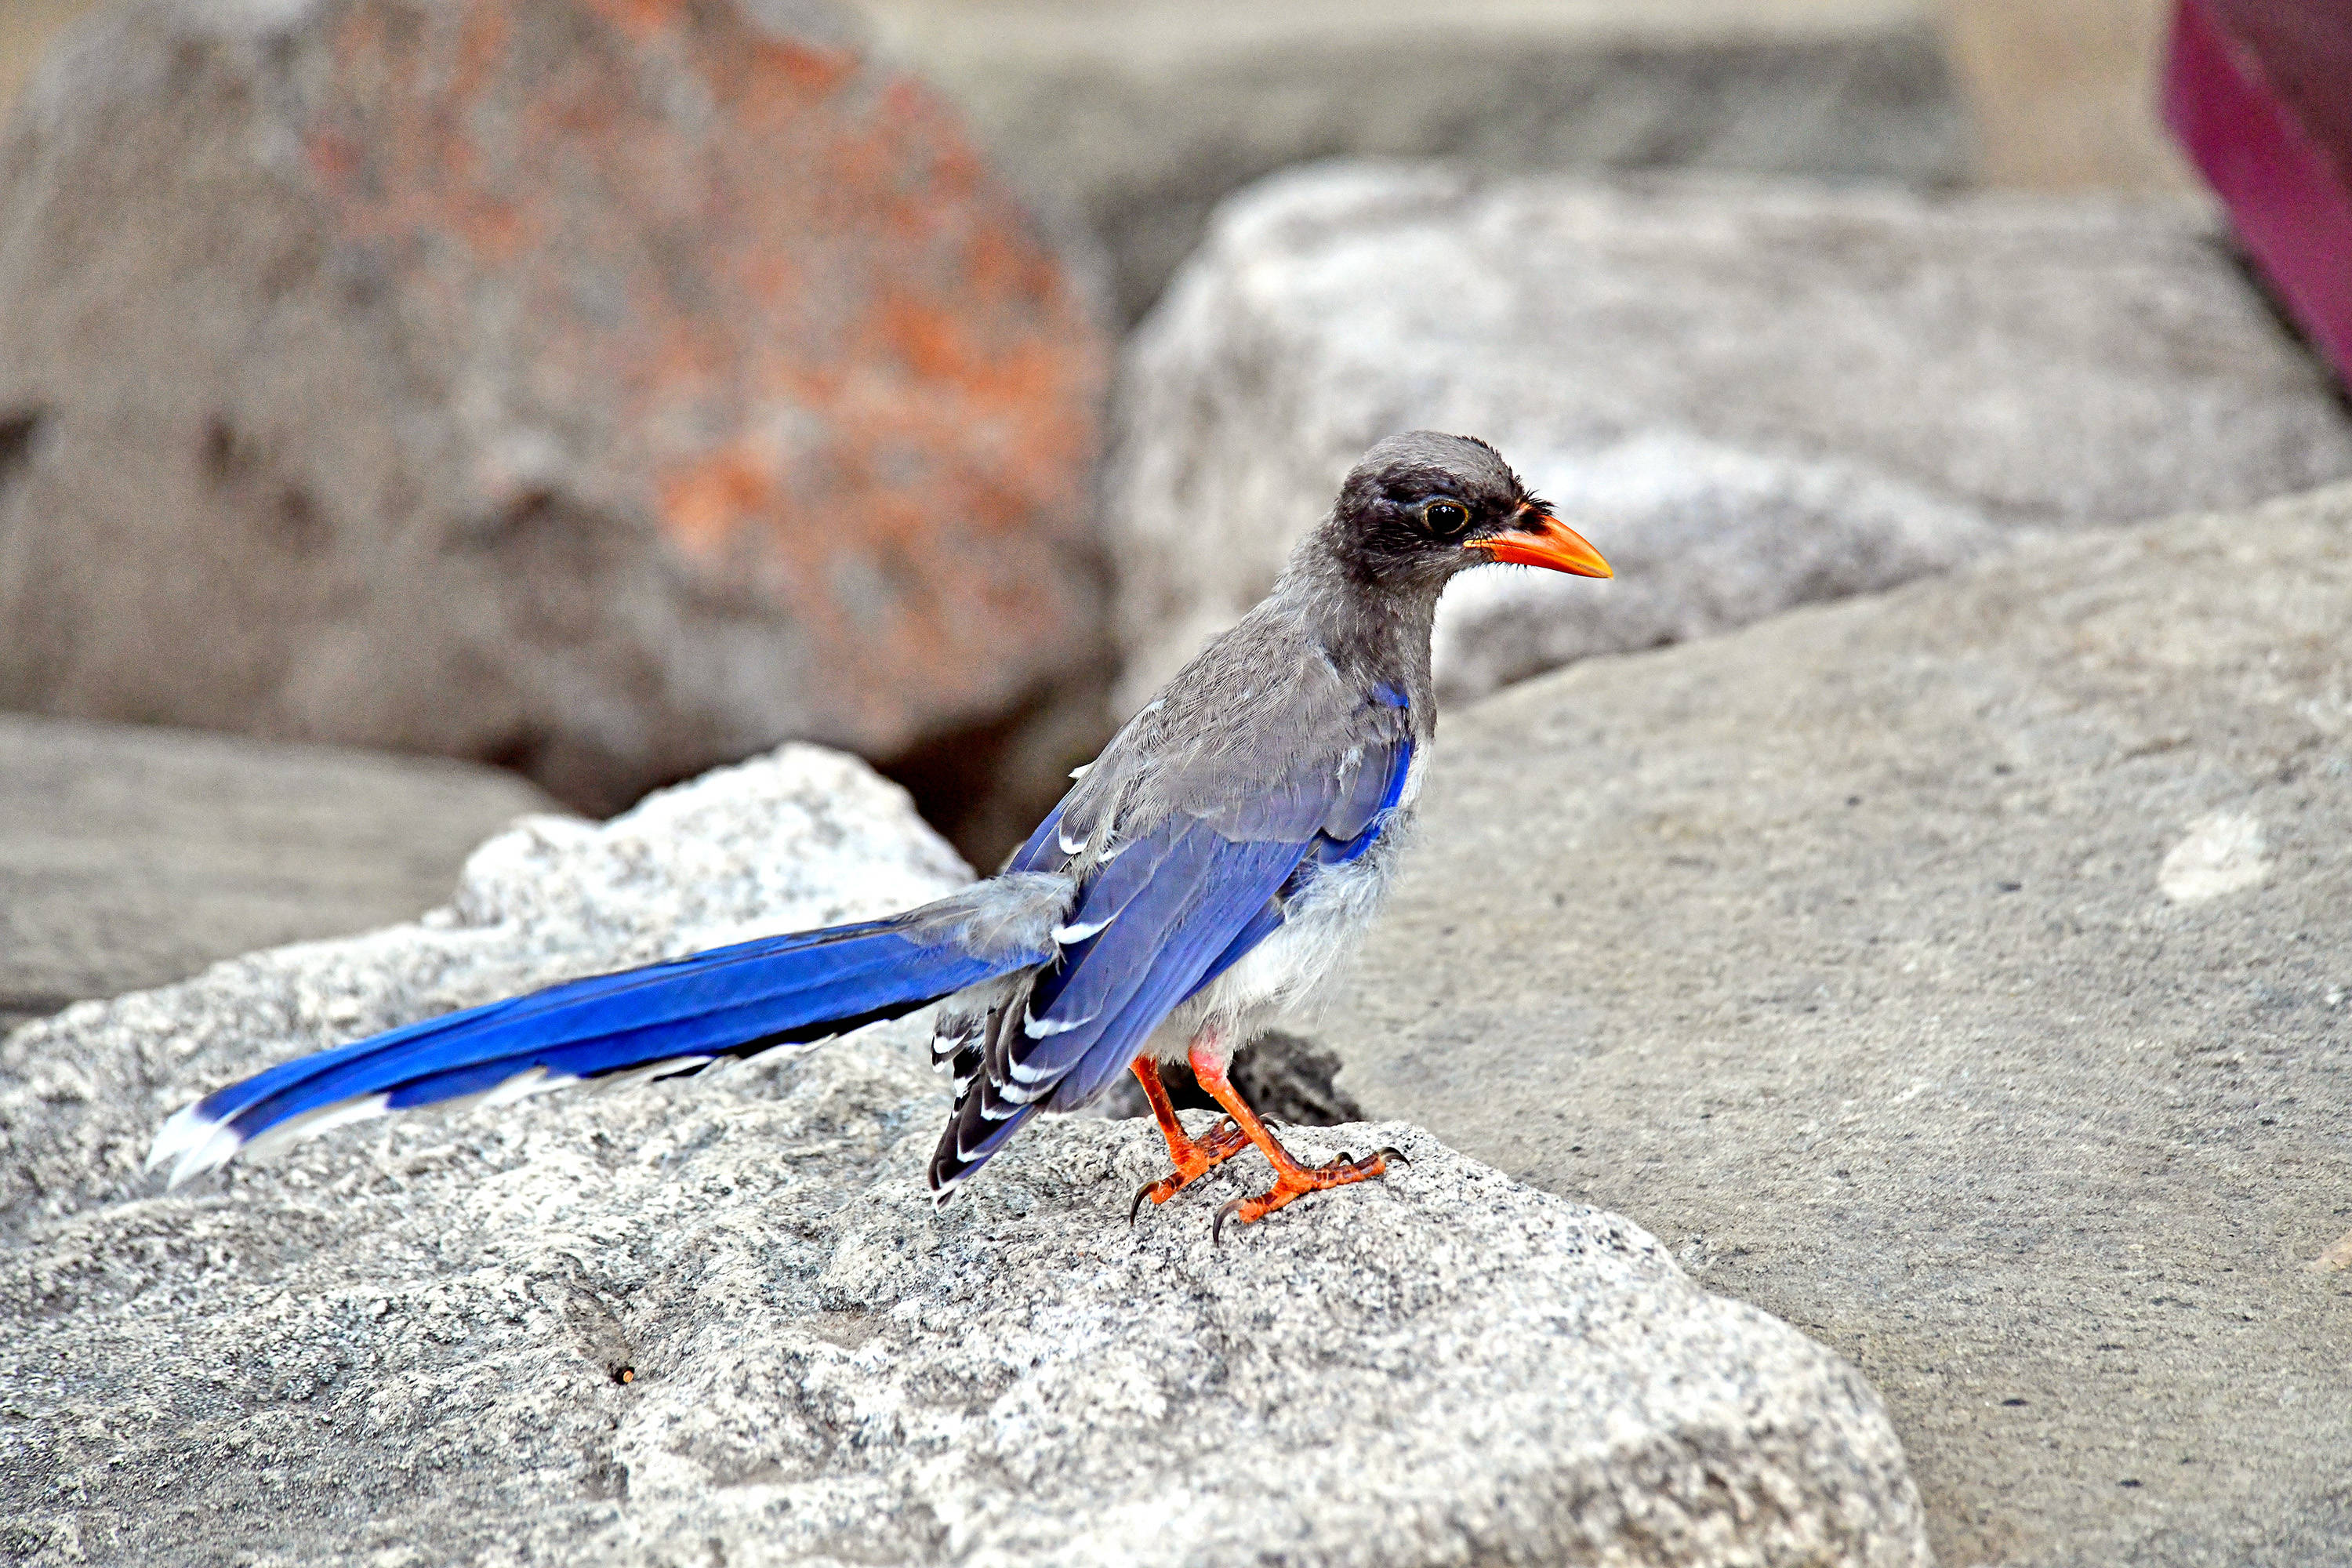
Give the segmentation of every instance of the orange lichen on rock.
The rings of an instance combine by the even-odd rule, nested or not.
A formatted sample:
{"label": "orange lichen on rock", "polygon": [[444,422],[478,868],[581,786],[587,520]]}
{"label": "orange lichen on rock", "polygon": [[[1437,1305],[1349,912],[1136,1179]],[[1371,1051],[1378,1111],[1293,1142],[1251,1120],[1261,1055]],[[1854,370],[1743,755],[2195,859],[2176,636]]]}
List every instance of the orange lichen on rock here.
{"label": "orange lichen on rock", "polygon": [[937,92],[858,50],[856,25],[813,0],[318,0],[289,6],[124,5],[110,16],[104,47],[60,53],[53,115],[19,117],[0,155],[25,196],[0,206],[0,357],[27,391],[0,416],[0,596],[10,607],[0,690],[16,708],[485,758],[517,767],[591,811],[793,737],[906,765],[949,813],[987,795],[1016,734],[1053,735],[1019,765],[1049,790],[1094,721],[1102,603],[1089,490],[1110,343],[1085,290]]}
{"label": "orange lichen on rock", "polygon": [[310,170],[329,199],[338,241],[387,266],[414,330],[469,371],[495,358],[508,412],[556,432],[607,510],[644,519],[691,591],[790,617],[810,668],[831,675],[816,734],[887,756],[940,724],[981,721],[1036,687],[1046,667],[1092,627],[1095,591],[1072,556],[1084,543],[1108,342],[1055,252],[933,90],[831,42],[766,35],[732,7],[662,0],[353,0],[339,7],[330,71],[303,131]]}

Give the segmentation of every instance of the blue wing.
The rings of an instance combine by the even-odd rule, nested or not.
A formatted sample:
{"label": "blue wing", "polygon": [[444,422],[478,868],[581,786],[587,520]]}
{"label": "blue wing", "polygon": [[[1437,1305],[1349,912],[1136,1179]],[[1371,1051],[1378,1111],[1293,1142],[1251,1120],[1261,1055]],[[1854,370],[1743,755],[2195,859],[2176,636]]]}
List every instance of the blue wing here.
{"label": "blue wing", "polygon": [[[1100,898],[1082,895],[1072,922],[1076,930],[1103,921],[1101,930],[1064,950],[1062,965],[1039,978],[1020,1031],[1008,1031],[1003,1091],[1014,1102],[1052,1099],[1064,1107],[1080,1106],[1129,1063],[1152,1028],[1195,989],[1297,869],[1305,846],[1279,840],[1234,841],[1195,819],[1169,831],[1165,843],[1137,844],[1099,878]],[[1119,878],[1128,860],[1142,858],[1147,848],[1159,850],[1143,879]]]}
{"label": "blue wing", "polygon": [[[1378,840],[1402,795],[1410,772],[1413,750],[1410,738],[1399,742],[1390,759],[1383,786],[1373,811],[1360,817],[1337,812],[1329,827],[1314,840],[1276,894],[1255,911],[1185,996],[1207,985],[1283,925],[1289,904],[1304,893],[1322,870],[1360,858]],[[1366,769],[1365,778],[1380,776]]]}

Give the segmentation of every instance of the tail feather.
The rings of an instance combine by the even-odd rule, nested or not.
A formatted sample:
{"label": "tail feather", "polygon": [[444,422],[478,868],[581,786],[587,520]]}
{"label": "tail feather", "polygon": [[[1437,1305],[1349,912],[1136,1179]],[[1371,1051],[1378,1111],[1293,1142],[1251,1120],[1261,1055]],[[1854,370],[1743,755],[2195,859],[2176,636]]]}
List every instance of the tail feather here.
{"label": "tail feather", "polygon": [[975,1088],[960,1100],[929,1167],[928,1179],[935,1205],[943,1206],[951,1200],[961,1185],[977,1173],[1042,1106],[1036,1103],[1003,1106],[1003,1119],[988,1116]]}
{"label": "tail feather", "polygon": [[271,1144],[372,1114],[488,1095],[507,1098],[611,1075],[657,1076],[698,1070],[715,1059],[827,1037],[914,1010],[953,992],[1037,962],[1037,952],[997,948],[982,953],[942,935],[937,919],[903,918],[758,940],[646,968],[583,979],[409,1026],[282,1064],[210,1094],[171,1118],[159,1136],[148,1164],[176,1159],[172,1185],[216,1167],[267,1133]]}
{"label": "tail feather", "polygon": [[[394,1053],[421,1051],[444,1037],[459,1034],[483,1042],[500,1026],[521,1030],[566,1009],[590,1010],[607,1029],[628,1028],[694,1015],[709,1005],[705,998],[740,980],[742,966],[767,957],[835,943],[884,929],[888,922],[871,923],[759,940],[641,968],[588,977],[422,1021],[278,1065],[206,1097],[195,1109],[215,1119],[235,1115],[290,1088],[320,1081],[330,1070]],[[551,1037],[562,1034],[561,1021],[548,1021]]]}
{"label": "tail feather", "polygon": [[[311,1068],[232,1113],[263,1124],[356,1094],[394,1089],[393,1110],[482,1092],[510,1074],[535,1066],[574,1079],[591,1078],[671,1057],[751,1052],[793,1039],[821,1038],[927,1003],[991,973],[982,962],[919,947],[894,931],[867,931],[765,941],[659,966],[659,979],[650,984],[644,970],[593,978],[553,988],[569,994],[552,1005],[519,1008],[504,1004],[449,1016],[412,1038],[396,1030],[340,1061],[309,1058]],[[541,1003],[545,993],[518,1000]]]}

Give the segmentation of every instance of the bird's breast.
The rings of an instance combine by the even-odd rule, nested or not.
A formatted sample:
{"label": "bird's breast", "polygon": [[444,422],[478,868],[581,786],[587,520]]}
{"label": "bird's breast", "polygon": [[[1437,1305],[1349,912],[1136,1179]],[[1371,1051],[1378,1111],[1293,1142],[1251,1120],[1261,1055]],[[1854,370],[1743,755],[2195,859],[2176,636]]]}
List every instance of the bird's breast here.
{"label": "bird's breast", "polygon": [[1199,995],[1197,1016],[1260,1016],[1295,1010],[1345,967],[1380,912],[1410,825],[1410,811],[1402,806],[1391,812],[1373,845],[1355,859],[1321,867],[1286,901],[1284,921]]}

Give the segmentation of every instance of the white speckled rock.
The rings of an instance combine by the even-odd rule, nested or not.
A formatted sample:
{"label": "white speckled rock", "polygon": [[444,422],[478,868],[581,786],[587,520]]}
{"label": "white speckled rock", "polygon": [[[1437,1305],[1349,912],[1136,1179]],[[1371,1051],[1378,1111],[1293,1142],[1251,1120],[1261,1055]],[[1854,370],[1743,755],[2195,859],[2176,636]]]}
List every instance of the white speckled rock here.
{"label": "white speckled rock", "polygon": [[2135,521],[2260,500],[2352,473],[2352,426],[2318,368],[2278,330],[2196,209],[1987,196],[1950,199],[1699,179],[1598,184],[1564,177],[1480,177],[1428,164],[1329,163],[1267,180],[1234,198],[1127,351],[1106,517],[1121,574],[1117,613],[1125,704],[1139,700],[1266,589],[1294,539],[1327,511],[1341,474],[1375,438],[1425,426],[1489,437],[1618,567],[1606,587],[1531,574],[1477,573],[1455,586],[1440,616],[1441,691],[1454,702],[1587,656],[1677,641],[1956,566],[2023,532]]}
{"label": "white speckled rock", "polygon": [[604,829],[541,820],[478,853],[454,907],[412,927],[239,959],[173,989],[75,1009],[12,1037],[0,1061],[6,1204],[0,1238],[0,1546],[37,1560],[114,1562],[1153,1563],[1924,1563],[1916,1493],[1874,1394],[1836,1357],[1756,1310],[1708,1297],[1629,1221],[1521,1187],[1400,1124],[1297,1133],[1307,1151],[1398,1142],[1416,1159],[1388,1185],[1307,1202],[1213,1247],[1207,1222],[1222,1199],[1265,1177],[1254,1158],[1129,1230],[1126,1198],[1165,1158],[1148,1122],[1055,1121],[1022,1140],[962,1203],[935,1215],[919,1178],[944,1101],[912,1021],[700,1079],[352,1129],[184,1196],[159,1196],[133,1163],[161,1113],[201,1088],[291,1050],[527,984],[772,929],[874,913],[949,888],[965,872],[887,784],[829,753],[795,749],[668,794]]}

